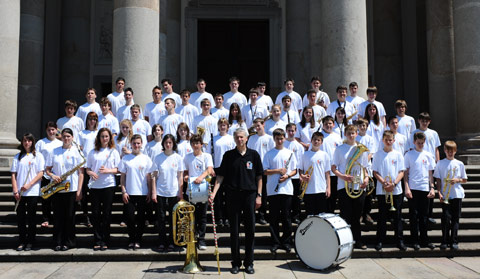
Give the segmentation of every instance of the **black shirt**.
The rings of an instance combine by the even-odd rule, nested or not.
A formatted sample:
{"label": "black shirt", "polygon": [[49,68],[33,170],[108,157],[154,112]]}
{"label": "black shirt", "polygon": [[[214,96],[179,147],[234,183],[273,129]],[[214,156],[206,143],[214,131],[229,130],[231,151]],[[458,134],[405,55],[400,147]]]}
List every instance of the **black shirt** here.
{"label": "black shirt", "polygon": [[260,156],[257,151],[247,148],[246,153],[242,156],[236,148],[226,152],[223,156],[222,162],[216,174],[225,178],[223,184],[228,188],[232,190],[239,190],[244,191],[257,190],[258,186],[256,180],[256,176],[262,176],[263,172],[263,167]]}

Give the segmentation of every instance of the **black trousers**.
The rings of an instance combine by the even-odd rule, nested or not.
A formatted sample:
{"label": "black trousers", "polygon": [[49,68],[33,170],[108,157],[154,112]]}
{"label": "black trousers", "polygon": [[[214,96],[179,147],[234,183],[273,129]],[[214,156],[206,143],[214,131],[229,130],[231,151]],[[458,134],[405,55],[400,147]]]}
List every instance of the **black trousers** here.
{"label": "black trousers", "polygon": [[[327,211],[327,201],[325,193],[318,193],[316,194],[305,194],[303,199],[305,204],[306,214],[307,216],[312,215],[317,215],[321,213],[323,213]],[[297,197],[293,197],[294,200]]]}
{"label": "black trousers", "polygon": [[395,236],[397,243],[403,242],[403,225],[401,221],[401,209],[403,201],[403,194],[393,195],[393,203],[396,211],[390,211],[391,205],[390,203],[386,203],[384,195],[377,195],[379,214],[377,222],[377,231],[376,235],[377,243],[381,242],[385,242],[387,228],[386,225],[386,221],[389,215],[393,218],[393,224],[394,228]]}
{"label": "black trousers", "polygon": [[353,199],[348,196],[345,189],[342,189],[337,192],[338,194],[340,211],[340,215],[347,223],[351,225],[351,228],[354,240],[359,243],[362,243],[361,239],[361,235],[360,218],[362,214],[366,193],[364,192],[360,197]]}
{"label": "black trousers", "polygon": [[[269,206],[269,220],[271,237],[274,244],[280,245],[287,244],[291,244],[292,232],[291,215],[290,213],[291,209],[292,197],[294,197],[290,195],[281,194],[277,195],[268,196]],[[280,221],[282,224],[282,229],[283,233],[280,238],[279,225]]]}
{"label": "black trousers", "polygon": [[449,204],[442,204],[442,244],[458,244],[458,238],[459,220],[461,216],[462,200],[463,199],[457,198],[449,200]]}
{"label": "black trousers", "polygon": [[[155,208],[158,223],[159,241],[160,245],[164,245],[164,246],[168,245],[173,244],[173,229],[172,225],[173,209],[174,206],[177,202],[177,197],[167,197],[157,196],[156,210]],[[168,217],[166,216],[168,211]],[[168,237],[166,236],[168,231]],[[166,228],[168,224],[168,229]]]}
{"label": "black trousers", "polygon": [[[429,200],[427,197],[429,191],[411,190],[412,194],[412,199],[410,199],[408,203],[409,205],[410,227],[411,240],[413,244],[418,244],[420,239],[420,244],[425,244],[429,243],[427,232],[427,222],[428,216]],[[418,237],[420,232],[420,238]]]}
{"label": "black trousers", "polygon": [[65,245],[69,247],[75,247],[75,204],[76,192],[70,192],[66,193],[57,193],[49,198],[52,199],[54,223],[54,232],[53,237],[55,246],[60,246]]}
{"label": "black trousers", "polygon": [[335,210],[337,206],[337,200],[338,196],[337,191],[337,187],[338,177],[336,176],[330,176],[331,185],[330,190],[331,188],[331,193],[329,198],[327,200],[327,212],[330,213],[335,213]]}
{"label": "black trousers", "polygon": [[298,178],[296,179],[292,179],[293,188],[294,190],[291,208],[292,206],[292,212],[291,216],[295,218],[300,218],[301,208],[301,202],[299,198],[298,200],[298,195],[300,195],[300,179]]}
{"label": "black trousers", "polygon": [[240,220],[243,211],[245,235],[245,258],[242,264],[246,267],[253,264],[254,258],[254,245],[255,223],[255,207],[256,191],[244,191],[226,190],[226,198],[230,227],[230,242],[232,258],[232,266],[241,266],[239,238],[239,232]]}
{"label": "black trousers", "polygon": [[198,241],[205,241],[206,228],[207,224],[207,216],[208,202],[204,203],[196,203],[195,206],[195,231],[198,236]]}
{"label": "black trousers", "polygon": [[80,202],[82,211],[84,215],[84,216],[88,216],[89,209],[88,204],[90,201],[90,190],[88,186],[88,183],[90,179],[90,177],[87,173],[86,175],[86,168],[84,171],[84,178],[82,186],[82,199]]}
{"label": "black trousers", "polygon": [[261,196],[262,203],[261,207],[258,210],[259,214],[259,218],[265,218],[266,213],[267,209],[267,204],[268,202],[267,197],[266,186],[267,180],[267,176],[263,175],[262,176],[262,198]]}
{"label": "black trousers", "polygon": [[145,195],[130,195],[129,198],[130,198],[129,202],[125,205],[127,219],[126,220],[128,236],[129,236],[129,243],[140,243],[142,236],[144,232],[145,224],[145,216],[146,204],[147,204]]}
{"label": "black trousers", "polygon": [[19,235],[19,244],[32,244],[35,242],[36,232],[36,210],[38,199],[40,197],[34,196],[30,196],[28,197],[22,197],[19,203],[17,210],[17,220]]}
{"label": "black trousers", "polygon": [[[43,221],[41,222],[50,222],[53,220],[52,217],[52,198],[46,199],[41,198],[42,206],[42,217]],[[41,185],[42,187],[48,185],[50,182],[50,180],[49,180],[44,177],[42,177]]]}
{"label": "black trousers", "polygon": [[[222,183],[215,196],[214,202],[215,208],[215,213],[216,221],[223,220],[227,218],[226,196],[225,189],[225,185],[224,187]],[[213,177],[211,183],[212,187],[212,191],[214,186],[216,181],[216,177]],[[218,168],[215,168],[214,171],[217,172]]]}
{"label": "black trousers", "polygon": [[109,244],[110,238],[110,234],[111,216],[113,199],[115,191],[115,187],[107,187],[109,188],[97,189],[90,189],[92,206],[92,222],[94,234],[94,245],[101,246]]}

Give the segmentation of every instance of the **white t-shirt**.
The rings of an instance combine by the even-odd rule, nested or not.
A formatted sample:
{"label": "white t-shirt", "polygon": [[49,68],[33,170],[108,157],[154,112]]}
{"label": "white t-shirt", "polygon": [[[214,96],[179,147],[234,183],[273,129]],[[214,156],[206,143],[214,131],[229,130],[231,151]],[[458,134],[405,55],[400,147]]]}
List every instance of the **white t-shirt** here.
{"label": "white t-shirt", "polygon": [[128,137],[121,137],[123,138],[119,141],[117,141],[118,135],[114,137],[115,147],[118,152],[122,158],[125,155],[122,150],[124,146],[127,146],[128,150],[132,151],[131,150],[131,145],[127,138]]}
{"label": "white t-shirt", "polygon": [[[352,103],[348,102],[349,101],[344,102],[340,102],[337,100],[330,103],[330,104],[327,108],[327,109],[326,113],[334,118],[335,118],[335,113],[337,108],[340,106],[344,107],[346,113],[346,117],[348,117],[352,115],[355,111],[355,108]],[[350,121],[347,123],[351,124],[352,122],[351,118]]]}
{"label": "white t-shirt", "polygon": [[[298,141],[294,140],[293,141],[285,140],[284,143],[284,148],[286,148],[292,151],[294,154],[297,164],[297,168],[298,170],[301,166],[300,165],[302,161],[304,152],[304,148]],[[295,179],[299,179],[299,173],[297,170],[297,173],[291,178]]]}
{"label": "white t-shirt", "polygon": [[118,119],[114,116],[110,114],[108,114],[105,116],[102,114],[101,114],[98,119],[98,130],[100,130],[102,128],[108,128],[112,133],[113,134],[117,134],[120,132]]}
{"label": "white t-shirt", "polygon": [[344,129],[345,129],[345,125],[342,123],[338,123],[336,120],[335,123],[334,127],[332,131],[337,134],[343,139],[345,138]]}
{"label": "white t-shirt", "polygon": [[[335,165],[339,172],[345,174],[347,168],[347,164],[354,154],[357,148],[357,145],[349,145],[345,143],[336,148],[333,157],[332,165]],[[356,161],[362,168],[368,167],[368,152],[363,152]],[[337,190],[345,189],[345,181],[338,176]]]}
{"label": "white t-shirt", "polygon": [[313,170],[311,173],[309,182],[305,194],[312,194],[325,193],[327,185],[325,175],[330,172],[331,166],[329,155],[325,152],[320,150],[316,152],[310,150],[305,152],[303,156],[301,165],[299,168],[306,172],[310,166],[313,166]]}
{"label": "white t-shirt", "polygon": [[422,132],[424,133],[426,138],[423,150],[430,153],[435,159],[436,150],[441,144],[439,137],[437,132],[431,129],[427,128],[427,130],[423,131],[419,129],[417,129],[412,132],[408,141],[408,145],[410,149],[415,149],[414,140],[414,134],[417,132]]}
{"label": "white t-shirt", "polygon": [[[21,188],[27,183],[33,180],[38,173],[44,171],[45,167],[45,162],[44,157],[41,152],[37,151],[35,156],[31,153],[24,154],[24,155],[19,162],[18,158],[20,153],[16,154],[12,162],[11,172],[16,174],[17,190],[18,188],[19,193]],[[27,191],[22,194],[24,196],[41,196],[40,186],[41,188],[41,179],[31,186]]]}
{"label": "white t-shirt", "polygon": [[[317,91],[316,94],[316,99],[315,103],[319,103],[318,102],[319,99],[323,99],[324,103],[325,106],[328,107],[330,103],[330,99],[327,93],[322,91]],[[305,94],[303,97],[303,107],[308,106],[309,102],[308,98],[308,94]]]}
{"label": "white t-shirt", "polygon": [[130,195],[147,195],[148,193],[147,175],[148,175],[155,170],[152,160],[148,156],[141,153],[136,156],[133,154],[129,154],[124,156],[121,161],[118,168],[121,173],[126,174],[125,184],[126,192]]}
{"label": "white t-shirt", "polygon": [[283,91],[278,95],[276,99],[275,104],[278,104],[282,106],[282,111],[283,109],[282,98],[287,95],[289,95],[291,98],[291,103],[290,110],[293,110],[297,112],[303,109],[302,102],[302,97],[297,92],[293,91],[292,90],[289,94],[287,91]]}
{"label": "white t-shirt", "polygon": [[170,98],[174,100],[175,102],[175,108],[179,106],[182,102],[180,95],[174,92],[170,93],[162,93],[162,101],[163,103],[166,98]]}
{"label": "white t-shirt", "polygon": [[410,190],[430,191],[429,184],[429,171],[434,170],[435,166],[435,161],[433,156],[429,153],[423,150],[419,152],[414,149],[407,152],[404,159],[405,163],[405,169],[407,169],[409,173],[408,176],[409,179],[408,182]]}
{"label": "white t-shirt", "polygon": [[[292,172],[292,170],[297,169],[297,164],[296,159],[292,151],[286,148],[280,150],[273,148],[265,154],[263,161],[263,170],[272,169],[286,168],[288,173]],[[283,182],[279,184],[279,180],[281,176],[278,172],[267,176],[267,183],[266,188],[267,192],[267,196],[277,195],[280,194],[293,195],[293,185],[290,177]],[[278,184],[278,191],[275,190]],[[287,166],[287,161],[289,163]],[[290,161],[288,161],[290,157]]]}
{"label": "white t-shirt", "polygon": [[357,112],[357,114],[351,119],[353,120],[357,120],[359,116],[360,105],[367,100],[359,96],[351,97],[353,96],[347,96],[346,98],[347,102],[351,102]]}
{"label": "white t-shirt", "polygon": [[195,157],[194,153],[190,153],[186,155],[185,156],[184,160],[185,170],[188,170],[188,173],[189,177],[197,177],[207,170],[208,167],[213,167],[212,155],[208,154],[209,153],[201,152],[203,153]]}
{"label": "white t-shirt", "polygon": [[124,92],[119,93],[115,91],[115,92],[110,93],[107,97],[108,99],[111,103],[111,109],[114,115],[116,116],[117,111],[120,107],[125,105]]}
{"label": "white t-shirt", "polygon": [[[205,93],[200,93],[196,99],[192,104],[200,110],[201,113],[201,103],[203,99],[208,99],[210,102],[211,106],[214,106],[215,103],[212,94],[208,93],[209,92],[203,92]],[[191,99],[190,100],[192,103]],[[197,93],[199,93],[198,91]]]}
{"label": "white t-shirt", "polygon": [[[229,111],[229,110],[224,107],[223,107],[219,109],[215,107],[211,108],[211,115],[217,119],[217,121],[222,118],[226,118],[228,121]],[[201,112],[200,113],[201,115]]]}
{"label": "white t-shirt", "polygon": [[178,154],[182,156],[182,158],[185,158],[186,155],[190,153],[193,153],[193,148],[192,148],[189,140],[180,140],[180,141],[177,145],[177,150]]}
{"label": "white t-shirt", "polygon": [[298,124],[297,125],[297,136],[303,143],[307,143],[307,144],[311,142],[311,138],[314,132],[321,132],[321,127],[319,123],[317,122],[315,122],[315,126],[313,127],[311,127],[311,125],[308,121],[305,125],[305,127],[301,127],[300,123]]}
{"label": "white t-shirt", "polygon": [[[379,149],[374,155],[373,160],[372,170],[377,172],[382,177],[385,179],[389,175],[393,184],[398,175],[401,171],[405,171],[405,166],[403,154],[395,150],[393,150],[387,153],[383,149]],[[376,191],[376,195],[385,195],[385,191],[383,189],[383,185],[377,180]],[[402,193],[402,182],[400,181],[395,187],[393,191],[393,195],[398,195]]]}
{"label": "white t-shirt", "polygon": [[283,110],[282,111],[280,117],[281,120],[288,124],[288,123],[292,123],[297,124],[300,122],[300,118],[297,111],[296,111],[291,108],[290,109],[288,112]]}
{"label": "white t-shirt", "polygon": [[[54,149],[63,145],[62,141],[59,140],[55,138],[53,139],[55,140],[51,141],[46,137],[36,142],[35,149],[38,152],[42,153],[44,160],[46,160],[47,159],[49,155],[53,150]],[[44,173],[44,176],[46,179],[50,179],[50,177]]]}
{"label": "white t-shirt", "polygon": [[401,117],[397,115],[398,123],[399,124],[398,127],[397,132],[401,134],[402,134],[408,138],[416,128],[416,126],[414,118],[410,116],[406,115],[403,117]]}
{"label": "white t-shirt", "polygon": [[[464,164],[460,161],[456,159],[450,160],[446,158],[439,161],[435,168],[433,175],[436,178],[440,179],[442,184],[441,187],[442,194],[445,196],[446,192],[448,192],[448,187],[445,187],[445,180],[447,177],[452,178],[456,178],[467,179],[467,175],[466,173]],[[449,199],[459,198],[464,199],[465,195],[464,189],[460,183],[455,183],[451,188],[449,196]],[[444,193],[444,186],[446,191]]]}
{"label": "white t-shirt", "polygon": [[98,116],[102,114],[102,112],[99,104],[95,102],[91,104],[87,103],[85,103],[79,107],[76,113],[76,116],[82,119],[83,122],[85,123],[88,113],[93,112],[95,112],[97,115]]}
{"label": "white t-shirt", "polygon": [[164,130],[164,135],[170,134],[176,137],[176,134],[178,126],[181,122],[185,122],[182,116],[178,114],[175,113],[170,115],[165,115],[160,118],[160,123],[162,126]]}
{"label": "white t-shirt", "polygon": [[181,115],[183,118],[183,120],[188,126],[190,130],[193,126],[193,122],[195,117],[199,115],[200,115],[200,110],[196,107],[191,104],[186,104],[188,105],[184,106],[181,104],[177,106],[176,110],[175,110],[177,114]]}
{"label": "white t-shirt", "polygon": [[152,102],[146,104],[145,109],[145,116],[149,118],[149,124],[152,126],[156,124],[160,124],[160,119],[163,115],[167,114],[165,107],[164,102],[160,102],[159,104],[156,104]]}
{"label": "white t-shirt", "polygon": [[[194,103],[195,105],[195,102],[201,94],[201,93],[197,91],[190,94],[190,96],[189,103],[193,105]],[[210,104],[213,106],[214,103]]]}
{"label": "white t-shirt", "polygon": [[[48,167],[52,167],[52,171],[55,175],[60,176],[71,170],[85,160],[81,155],[78,149],[74,146],[70,147],[69,149],[65,149],[61,146],[54,149],[49,155],[44,166]],[[76,192],[78,188],[78,171],[76,171],[66,178],[65,182],[70,182],[70,187],[69,192]],[[65,193],[63,190],[57,193]],[[81,166],[84,167],[85,165]]]}
{"label": "white t-shirt", "polygon": [[244,107],[247,103],[247,100],[244,94],[240,92],[238,92],[234,93],[230,91],[225,93],[224,94],[224,102],[223,104],[225,108],[229,110],[232,103],[236,103],[239,105],[240,109]]}
{"label": "white t-shirt", "polygon": [[[325,110],[322,106],[316,105],[312,107],[313,109],[314,114],[314,118],[315,122],[318,122],[321,126],[322,124],[321,120],[327,115],[327,114]],[[302,112],[303,114],[303,111]]]}
{"label": "white t-shirt", "polygon": [[382,141],[383,134],[384,130],[383,122],[381,121],[379,121],[379,125],[377,126],[372,119],[371,121],[370,119],[369,125],[367,129],[366,134],[370,135],[373,139],[375,143],[375,150],[372,150],[372,153],[375,153],[378,149]]}
{"label": "white t-shirt", "polygon": [[90,151],[94,149],[95,145],[95,141],[98,131],[98,130],[93,131],[89,130],[82,130],[79,135],[79,140],[78,144],[82,147],[83,154],[87,155],[91,152]]}
{"label": "white t-shirt", "polygon": [[253,125],[253,121],[257,118],[264,118],[268,116],[268,111],[266,106],[260,105],[258,104],[252,107],[252,106],[253,105],[249,104],[245,106],[244,106],[241,111],[242,115],[247,127],[249,128]]}
{"label": "white t-shirt", "polygon": [[247,133],[248,134],[248,129],[246,124],[243,120],[242,123],[240,123],[236,120],[233,120],[231,125],[230,126],[228,130],[228,134],[233,135],[236,130],[240,128],[244,129]]}
{"label": "white t-shirt", "polygon": [[[375,100],[373,103],[377,108],[378,113],[380,118],[386,116],[386,112],[382,103]],[[360,117],[365,117],[365,110],[368,105],[372,103],[367,100],[360,104],[358,113]]]}
{"label": "white t-shirt", "polygon": [[234,149],[236,146],[233,136],[229,134],[227,134],[224,136],[218,135],[213,138],[214,144],[213,143],[214,149],[214,158],[213,156],[214,164],[214,168],[219,168],[221,164],[225,152]]}
{"label": "white t-shirt", "polygon": [[251,149],[256,150],[259,154],[262,161],[263,162],[264,155],[270,150],[274,148],[275,144],[272,136],[267,134],[260,136],[257,134],[253,134],[255,135],[250,136],[248,140],[247,147]]}
{"label": "white t-shirt", "polygon": [[[263,106],[266,107],[268,111],[270,111],[273,105],[273,101],[271,97],[269,95],[265,95],[265,94],[261,96],[258,96],[257,101],[256,100],[257,105]],[[248,101],[249,105],[251,103],[250,100]]]}
{"label": "white t-shirt", "polygon": [[[131,113],[130,109],[133,104],[131,105],[125,105],[121,107],[117,110],[117,114],[116,116],[118,120],[119,124],[122,120],[127,119],[132,120]],[[140,112],[139,119],[143,119],[144,117],[142,111],[142,109],[140,109]]]}
{"label": "white t-shirt", "polygon": [[[105,148],[101,148],[99,151],[93,150],[88,153],[87,163],[86,167],[89,168],[98,175],[98,179],[94,180],[90,176],[88,187],[95,189],[101,189],[116,186],[115,179],[115,174],[103,174],[99,172],[100,167],[104,166],[105,168],[110,169],[117,168],[120,162],[120,155],[116,149]],[[88,179],[87,175],[84,179]]]}
{"label": "white t-shirt", "polygon": [[175,153],[168,156],[163,152],[154,158],[154,164],[155,168],[158,172],[156,182],[156,186],[157,196],[168,197],[173,197],[177,196],[179,190],[178,179],[178,172],[182,172],[185,170],[184,163],[182,158],[179,154]]}
{"label": "white t-shirt", "polygon": [[147,136],[150,136],[152,128],[148,122],[142,119],[140,119],[134,122],[132,121],[133,127],[132,125],[133,134],[137,134],[141,135],[142,139],[142,151],[143,151],[148,141],[147,140]]}
{"label": "white t-shirt", "polygon": [[[398,133],[398,130],[397,133],[395,135],[395,141],[393,145],[393,149],[400,152],[401,154],[405,154],[406,150],[407,142],[407,138],[402,134]],[[383,149],[384,147],[383,141],[380,141],[379,149]]]}
{"label": "white t-shirt", "polygon": [[[333,132],[329,134],[325,133],[327,132],[321,131],[324,136],[323,142],[321,146],[320,145],[320,150],[324,151],[329,155],[330,161],[330,163],[333,159],[333,155],[335,151],[338,146],[342,145],[343,141],[341,137],[337,134]],[[331,170],[330,172],[331,176],[335,176]],[[331,185],[332,187],[336,187],[336,185]]]}
{"label": "white t-shirt", "polygon": [[278,128],[280,128],[286,131],[286,125],[289,124],[280,119],[276,122],[272,119],[268,119],[270,120],[265,121],[265,132],[270,135],[273,135],[273,131]]}
{"label": "white t-shirt", "polygon": [[205,132],[202,139],[204,144],[207,144],[206,148],[204,149],[209,152],[210,152],[211,148],[210,143],[211,139],[211,135],[212,133],[215,137],[218,133],[217,119],[211,115],[206,116],[202,115],[198,115],[198,116],[194,118],[194,124],[192,128],[193,133],[197,133],[197,127],[201,127],[205,128]]}
{"label": "white t-shirt", "polygon": [[66,128],[68,128],[72,129],[74,136],[74,140],[78,141],[78,136],[81,131],[85,129],[85,122],[80,118],[76,116],[71,116],[73,117],[69,118],[65,117],[59,118],[56,123],[59,130],[61,131]]}
{"label": "white t-shirt", "polygon": [[[374,154],[377,149],[376,144],[374,141],[373,137],[367,134],[365,134],[365,136],[358,135],[356,138],[356,141],[362,144],[368,148],[370,153]],[[382,148],[383,150],[383,145]]]}
{"label": "white t-shirt", "polygon": [[151,161],[153,161],[155,157],[163,152],[162,141],[156,142],[158,141],[153,140],[149,142],[148,142],[145,148],[145,152],[143,152],[153,160]]}

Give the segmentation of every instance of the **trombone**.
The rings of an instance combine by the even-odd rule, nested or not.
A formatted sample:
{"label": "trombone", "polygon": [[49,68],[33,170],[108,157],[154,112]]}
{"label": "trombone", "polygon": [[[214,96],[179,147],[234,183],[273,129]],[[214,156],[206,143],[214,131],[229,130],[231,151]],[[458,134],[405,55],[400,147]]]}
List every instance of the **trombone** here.
{"label": "trombone", "polygon": [[[306,192],[309,182],[310,181],[302,181],[300,185],[301,194],[299,195],[298,196],[299,199],[302,200]],[[305,175],[307,175],[311,177],[311,175],[313,171],[313,165],[311,165],[304,174]]]}
{"label": "trombone", "polygon": [[[390,192],[386,192],[384,188],[383,190],[385,195],[385,202],[388,204],[390,204],[390,208],[389,211],[396,211],[395,207],[394,206],[393,194],[393,190]],[[388,183],[392,183],[392,179],[390,175],[387,175],[384,180]]]}
{"label": "trombone", "polygon": [[[454,185],[453,181],[457,168],[455,166],[451,172],[449,171],[446,178],[444,179],[444,183],[443,187],[442,192],[443,193],[445,194],[443,202],[445,204],[449,204],[449,201],[448,201],[452,186]],[[446,191],[446,195],[445,193]]]}

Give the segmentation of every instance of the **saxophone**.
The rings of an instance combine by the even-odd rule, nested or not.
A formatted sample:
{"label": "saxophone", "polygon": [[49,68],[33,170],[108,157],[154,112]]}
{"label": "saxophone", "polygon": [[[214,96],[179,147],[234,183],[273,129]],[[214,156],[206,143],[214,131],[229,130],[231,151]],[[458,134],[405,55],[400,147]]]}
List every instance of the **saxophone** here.
{"label": "saxophone", "polygon": [[47,185],[41,188],[42,197],[43,199],[47,199],[53,195],[54,194],[60,191],[65,190],[65,192],[68,192],[70,188],[70,182],[64,182],[68,177],[69,176],[79,169],[86,163],[86,159],[83,154],[78,145],[74,140],[73,143],[76,147],[78,149],[79,153],[83,160],[77,165],[73,168],[60,176],[61,182],[56,183],[58,182],[53,181]]}
{"label": "saxophone", "polygon": [[347,163],[345,174],[348,175],[353,175],[353,182],[349,182],[345,181],[345,189],[348,196],[353,199],[359,198],[363,194],[364,190],[362,189],[355,190],[355,185],[359,185],[363,184],[363,181],[365,177],[365,170],[357,161],[364,152],[368,152],[370,150],[366,146],[362,144],[357,142],[357,146],[355,151],[353,155]]}

